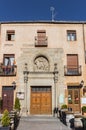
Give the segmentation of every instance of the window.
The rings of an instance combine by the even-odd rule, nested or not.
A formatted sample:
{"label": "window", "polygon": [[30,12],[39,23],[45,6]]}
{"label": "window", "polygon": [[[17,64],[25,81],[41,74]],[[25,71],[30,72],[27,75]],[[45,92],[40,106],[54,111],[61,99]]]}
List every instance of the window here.
{"label": "window", "polygon": [[76,76],[74,75],[78,76],[81,76],[82,72],[81,69],[81,65],[78,64],[78,54],[67,54],[67,66],[64,66],[64,72],[65,76]]}
{"label": "window", "polygon": [[38,30],[37,33],[39,39],[42,38],[46,37],[46,31],[44,30]]}
{"label": "window", "polygon": [[68,73],[73,74],[77,74],[78,72],[78,55],[76,54],[68,54],[67,57],[67,67]]}
{"label": "window", "polygon": [[47,46],[47,42],[46,31],[44,30],[38,30],[37,32],[37,36],[35,38],[35,46],[38,47],[46,47]]}
{"label": "window", "polygon": [[15,59],[14,54],[4,54],[4,65],[7,66],[13,66],[15,61]]}
{"label": "window", "polygon": [[15,59],[15,55],[13,54],[4,54],[3,59],[3,63],[1,67],[2,71],[0,74],[1,75],[6,75],[4,76],[10,75],[15,76],[16,74],[16,70]]}
{"label": "window", "polygon": [[76,41],[76,31],[74,30],[67,30],[67,40],[70,41]]}
{"label": "window", "polygon": [[77,68],[78,64],[78,55],[76,54],[67,54],[67,65],[70,66],[76,66]]}
{"label": "window", "polygon": [[44,87],[46,86],[36,86],[38,87],[32,86],[31,89],[32,92],[50,92],[51,91],[51,87],[50,86]]}
{"label": "window", "polygon": [[15,31],[13,30],[8,30],[6,34],[6,40],[9,41],[14,41],[15,39]]}
{"label": "window", "polygon": [[68,74],[74,75],[78,74],[78,55],[76,54],[68,54],[67,57],[67,70]]}

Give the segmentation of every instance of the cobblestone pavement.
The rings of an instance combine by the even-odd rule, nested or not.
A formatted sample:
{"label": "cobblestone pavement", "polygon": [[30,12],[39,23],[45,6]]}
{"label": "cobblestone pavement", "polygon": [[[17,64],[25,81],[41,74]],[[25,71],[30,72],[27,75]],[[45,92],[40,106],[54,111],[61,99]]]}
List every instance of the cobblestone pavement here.
{"label": "cobblestone pavement", "polygon": [[60,121],[58,118],[50,116],[40,116],[42,117],[38,116],[32,116],[28,117],[21,117],[19,125],[17,128],[17,130],[72,130],[66,126],[61,122]]}

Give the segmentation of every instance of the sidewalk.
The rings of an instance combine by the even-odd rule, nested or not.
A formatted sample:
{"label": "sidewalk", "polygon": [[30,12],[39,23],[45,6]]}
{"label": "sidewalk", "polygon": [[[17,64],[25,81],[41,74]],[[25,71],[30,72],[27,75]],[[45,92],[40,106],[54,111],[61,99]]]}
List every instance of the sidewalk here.
{"label": "sidewalk", "polygon": [[21,117],[19,125],[17,129],[18,130],[25,130],[23,129],[28,130],[72,130],[66,126],[61,122],[60,121],[58,118],[50,116],[40,116],[42,117],[38,116],[32,116],[28,117]]}

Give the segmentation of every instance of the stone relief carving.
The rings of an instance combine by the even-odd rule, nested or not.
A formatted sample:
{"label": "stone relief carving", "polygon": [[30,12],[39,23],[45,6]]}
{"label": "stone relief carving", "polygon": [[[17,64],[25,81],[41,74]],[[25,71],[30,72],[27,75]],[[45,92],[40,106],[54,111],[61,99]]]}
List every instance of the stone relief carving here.
{"label": "stone relief carving", "polygon": [[34,65],[35,71],[48,71],[49,69],[49,63],[47,59],[42,56],[41,56],[37,58],[36,58],[34,62]]}

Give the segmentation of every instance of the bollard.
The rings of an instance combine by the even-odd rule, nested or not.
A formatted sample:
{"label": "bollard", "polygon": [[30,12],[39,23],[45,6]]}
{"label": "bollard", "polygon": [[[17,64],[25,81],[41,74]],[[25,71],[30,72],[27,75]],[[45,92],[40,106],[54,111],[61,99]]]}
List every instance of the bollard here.
{"label": "bollard", "polygon": [[53,111],[53,114],[54,118],[56,113],[58,117],[58,108],[55,107]]}

